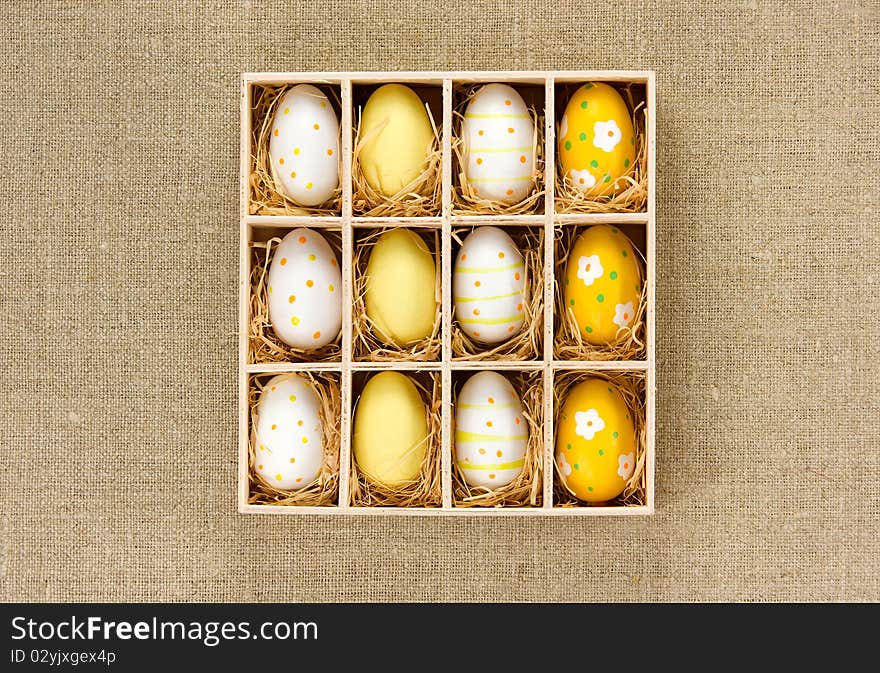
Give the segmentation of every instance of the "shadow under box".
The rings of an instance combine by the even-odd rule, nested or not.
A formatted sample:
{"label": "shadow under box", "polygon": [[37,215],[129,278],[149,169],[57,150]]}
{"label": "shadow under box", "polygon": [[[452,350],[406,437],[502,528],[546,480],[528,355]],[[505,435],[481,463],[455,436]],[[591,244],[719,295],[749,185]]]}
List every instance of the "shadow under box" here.
{"label": "shadow under box", "polygon": [[[274,331],[269,314],[269,293],[275,291],[269,281],[269,273],[275,252],[282,239],[297,228],[287,227],[253,227],[250,258],[250,305],[248,325],[248,362],[253,364],[313,362],[341,362],[342,340],[341,330],[332,343],[313,350],[307,350],[296,348],[282,341]],[[342,234],[339,228],[309,228],[310,235],[322,236],[335,254],[337,269],[341,269],[342,257]],[[334,288],[338,301],[342,302],[342,287]],[[290,273],[297,273],[297,269],[291,266]]]}
{"label": "shadow under box", "polygon": [[[248,213],[252,215],[321,216],[340,216],[342,208],[342,195],[341,172],[342,152],[337,152],[337,172],[339,184],[331,196],[322,204],[313,207],[299,205],[279,190],[275,174],[279,167],[272,166],[269,154],[269,147],[275,113],[281,100],[297,83],[275,86],[253,85],[250,176],[248,198]],[[339,85],[308,83],[321,91],[329,102],[341,133],[341,93]],[[290,155],[290,161],[296,159]]]}
{"label": "shadow under box", "polygon": [[[646,359],[647,333],[647,293],[646,272],[647,238],[645,224],[604,224],[585,226],[557,224],[554,229],[555,236],[554,247],[554,359],[568,361],[576,360],[595,361],[629,361]],[[634,308],[635,312],[631,324],[620,333],[616,343],[604,345],[595,345],[586,341],[577,324],[570,308],[565,302],[565,286],[570,255],[577,237],[592,226],[605,226],[626,235],[636,252],[640,275],[638,280],[639,306]],[[613,278],[617,272],[606,261],[604,272]],[[578,260],[570,260],[576,265]],[[608,311],[613,311],[609,304]]]}
{"label": "shadow under box", "polygon": [[[545,210],[544,161],[545,132],[545,86],[536,84],[496,82],[512,87],[524,101],[534,128],[533,137],[521,141],[514,149],[522,153],[523,161],[531,153],[534,157],[534,186],[530,194],[517,203],[509,204],[481,198],[467,181],[464,163],[466,140],[463,136],[463,123],[468,105],[473,97],[485,86],[492,82],[455,82],[453,86],[453,103],[451,148],[452,152],[452,214],[462,216],[543,214]],[[487,134],[480,128],[479,134],[485,138],[486,157],[476,156],[477,161],[496,161],[509,155],[510,141],[502,136],[499,140],[491,131],[498,129],[502,134],[515,130],[496,115],[485,120]]]}
{"label": "shadow under box", "polygon": [[[475,231],[486,231],[490,225],[455,227],[452,233],[452,265],[453,311],[451,325],[451,345],[453,361],[510,360],[520,361],[542,359],[544,338],[544,227],[513,226],[494,223],[490,226],[501,231],[512,239],[523,258],[521,264],[496,260],[497,264],[481,268],[489,276],[506,273],[516,276],[522,275],[524,284],[523,301],[517,304],[508,292],[495,293],[477,279],[466,297],[455,297],[456,276],[462,263],[469,263],[461,259],[461,247]],[[485,343],[478,338],[480,321],[491,321],[519,314],[523,315],[523,324],[510,338],[498,343]]]}
{"label": "shadow under box", "polygon": [[[544,450],[543,428],[544,418],[544,372],[540,370],[523,371],[507,370],[489,373],[503,376],[514,388],[521,404],[522,424],[517,418],[515,427],[525,427],[528,436],[520,473],[509,483],[497,488],[467,483],[459,461],[471,458],[459,454],[456,448],[459,431],[483,431],[484,422],[501,428],[508,423],[499,423],[506,414],[514,414],[515,410],[502,399],[495,400],[491,394],[484,400],[468,400],[467,406],[459,406],[459,395],[466,382],[476,375],[484,375],[487,370],[452,370],[453,399],[453,439],[451,443],[453,506],[458,507],[541,507],[543,500],[543,472]],[[491,462],[503,466],[512,456],[504,453],[509,444],[500,438],[487,437],[485,446],[479,446],[480,455],[488,455]],[[461,412],[470,414],[471,426],[461,425],[458,419]]]}
{"label": "shadow under box", "polygon": [[[400,227],[387,227],[365,228],[354,228],[354,246],[352,266],[352,358],[356,361],[391,362],[398,361],[439,361],[442,354],[441,331],[441,260],[440,231],[434,228]],[[377,327],[367,315],[365,297],[367,282],[367,269],[371,255],[378,241],[384,234],[399,230],[415,234],[423,241],[433,258],[435,273],[435,317],[432,331],[428,336],[406,346],[399,346],[382,338]],[[411,288],[404,281],[389,289],[396,295],[383,300],[390,305],[406,305],[411,299]],[[405,269],[407,261],[399,260]],[[398,263],[398,258],[389,263]]]}
{"label": "shadow under box", "polygon": [[423,172],[395,195],[387,196],[372,187],[367,183],[360,165],[359,154],[365,136],[360,132],[361,120],[364,108],[371,95],[378,89],[386,84],[395,84],[394,82],[361,84],[353,81],[352,92],[353,101],[352,128],[352,206],[354,216],[371,217],[435,217],[440,215],[442,209],[441,186],[443,99],[442,79],[434,83],[400,83],[416,93],[429,113],[429,118],[435,135],[433,149],[429,154]]}
{"label": "shadow under box", "polygon": [[[605,82],[619,93],[626,104],[630,114],[634,132],[632,143],[635,147],[635,161],[627,177],[617,178],[626,183],[616,194],[600,196],[586,195],[574,187],[569,176],[565,175],[559,154],[560,126],[569,101],[581,88],[592,83],[582,81],[570,82],[556,80],[554,105],[556,137],[556,155],[555,200],[554,209],[557,214],[582,213],[609,213],[613,212],[642,213],[647,211],[648,186],[647,97],[646,83]],[[630,138],[620,137],[620,143],[630,143]]]}
{"label": "shadow under box", "polygon": [[[399,507],[406,508],[441,507],[442,501],[441,435],[442,415],[441,371],[403,371],[385,370],[380,372],[354,371],[352,375],[352,413],[350,485],[350,503],[352,507]],[[358,414],[362,412],[361,399],[368,382],[374,377],[392,373],[407,377],[415,386],[421,399],[426,417],[427,434],[424,441],[425,454],[416,479],[398,486],[386,486],[369,479],[358,467],[356,447],[359,441],[368,441],[372,447],[388,443],[384,437],[375,437],[371,440],[358,437]],[[389,411],[389,404],[396,403],[392,400],[383,400],[382,410],[398,417],[411,411],[402,406]],[[380,425],[393,431],[393,424],[384,423]]]}

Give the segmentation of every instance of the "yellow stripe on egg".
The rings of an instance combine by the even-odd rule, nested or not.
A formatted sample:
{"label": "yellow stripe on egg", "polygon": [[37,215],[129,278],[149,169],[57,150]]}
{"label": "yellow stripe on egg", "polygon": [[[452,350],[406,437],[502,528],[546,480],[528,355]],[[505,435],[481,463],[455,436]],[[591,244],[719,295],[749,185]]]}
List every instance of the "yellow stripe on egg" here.
{"label": "yellow stripe on egg", "polygon": [[465,324],[501,325],[502,324],[516,322],[524,319],[524,313],[520,313],[513,316],[510,316],[498,318],[459,318],[459,322]]}
{"label": "yellow stripe on egg", "polygon": [[524,458],[517,461],[503,463],[481,464],[477,464],[465,463],[461,461],[458,462],[458,466],[462,469],[475,470],[499,470],[516,469],[522,467],[524,464]]}
{"label": "yellow stripe on egg", "polygon": [[499,441],[510,441],[527,439],[527,435],[499,435],[471,432],[463,430],[457,429],[455,433],[455,441],[472,442]]}

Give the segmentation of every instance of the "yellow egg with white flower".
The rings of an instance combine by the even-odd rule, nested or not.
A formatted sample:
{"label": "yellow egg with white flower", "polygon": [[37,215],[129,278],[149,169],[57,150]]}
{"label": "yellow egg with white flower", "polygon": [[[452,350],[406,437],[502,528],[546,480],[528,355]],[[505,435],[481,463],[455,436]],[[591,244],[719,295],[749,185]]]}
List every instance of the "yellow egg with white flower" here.
{"label": "yellow egg with white flower", "polygon": [[577,237],[569,255],[564,277],[563,310],[574,319],[581,338],[588,343],[601,346],[616,343],[625,336],[625,328],[632,328],[638,313],[642,290],[641,270],[636,251],[630,239],[617,228],[610,225],[595,225],[587,229]]}
{"label": "yellow egg with white flower", "polygon": [[602,378],[589,377],[575,385],[567,394],[558,418],[555,460],[557,474],[565,488],[579,499],[591,503],[605,502],[619,496],[634,473],[636,465],[636,437],[632,413],[616,385]]}
{"label": "yellow egg with white flower", "polygon": [[610,195],[623,190],[628,186],[627,181],[619,179],[632,173],[636,157],[635,135],[629,108],[615,88],[605,83],[585,83],[579,87],[568,102],[561,120],[558,135],[558,154],[563,173],[575,189],[591,197]]}

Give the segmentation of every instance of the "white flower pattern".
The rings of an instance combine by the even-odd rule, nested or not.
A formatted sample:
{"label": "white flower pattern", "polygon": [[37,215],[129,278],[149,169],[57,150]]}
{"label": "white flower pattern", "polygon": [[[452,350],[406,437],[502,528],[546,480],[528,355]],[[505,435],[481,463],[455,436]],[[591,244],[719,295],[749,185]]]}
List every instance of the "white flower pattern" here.
{"label": "white flower pattern", "polygon": [[580,170],[572,169],[569,172],[573,186],[580,191],[585,191],[593,187],[596,183],[596,177],[587,169]]}
{"label": "white flower pattern", "polygon": [[622,138],[622,133],[615,121],[612,119],[605,122],[599,121],[595,122],[593,143],[595,147],[599,148],[606,152],[610,153],[620,142]]}
{"label": "white flower pattern", "polygon": [[595,409],[590,409],[586,411],[579,411],[575,413],[576,429],[576,434],[588,440],[592,440],[595,434],[605,428],[604,420],[600,417]]}
{"label": "white flower pattern", "polygon": [[633,473],[635,465],[634,460],[634,453],[630,452],[629,454],[620,455],[618,460],[619,464],[617,474],[624,480],[628,480]]}
{"label": "white flower pattern", "polygon": [[595,280],[603,275],[604,271],[600,259],[597,254],[589,256],[581,256],[578,260],[578,264],[577,277],[582,280],[585,286],[591,286]]}
{"label": "white flower pattern", "polygon": [[624,304],[617,304],[615,307],[615,315],[612,322],[620,328],[629,326],[634,317],[633,304],[631,301]]}
{"label": "white flower pattern", "polygon": [[560,452],[558,455],[559,459],[559,466],[564,476],[568,476],[571,474],[572,470],[571,466],[568,464],[564,454]]}

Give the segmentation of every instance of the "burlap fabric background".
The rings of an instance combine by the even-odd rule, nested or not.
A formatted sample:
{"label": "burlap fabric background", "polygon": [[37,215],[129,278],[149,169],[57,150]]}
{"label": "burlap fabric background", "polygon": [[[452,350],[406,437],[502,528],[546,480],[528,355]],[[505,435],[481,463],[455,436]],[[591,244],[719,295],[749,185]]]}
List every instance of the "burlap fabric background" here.
{"label": "burlap fabric background", "polygon": [[[201,3],[124,2],[0,4],[2,236],[0,240],[2,399],[0,600],[29,600],[742,600],[880,600],[880,329],[879,325],[880,19],[876,2],[499,2],[356,2],[268,3],[220,1]],[[282,518],[238,515],[235,511],[239,73],[246,70],[562,68],[656,68],[658,75],[658,512],[653,518],[569,519]]]}

